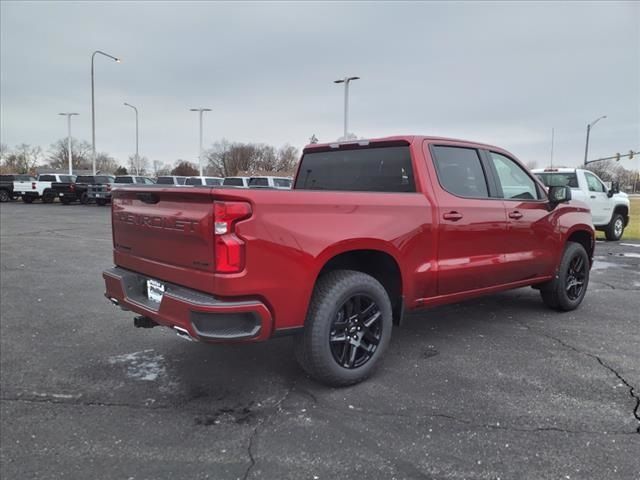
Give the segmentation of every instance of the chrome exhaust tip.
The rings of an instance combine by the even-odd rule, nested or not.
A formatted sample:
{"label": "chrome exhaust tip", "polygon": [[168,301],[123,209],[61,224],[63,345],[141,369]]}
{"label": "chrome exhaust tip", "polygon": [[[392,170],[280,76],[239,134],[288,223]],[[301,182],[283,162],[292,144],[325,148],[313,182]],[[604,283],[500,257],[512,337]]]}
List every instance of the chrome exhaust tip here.
{"label": "chrome exhaust tip", "polygon": [[196,341],[198,340],[193,337],[192,337],[186,329],[176,326],[172,327],[176,332],[176,333],[179,337],[184,339],[188,341]]}

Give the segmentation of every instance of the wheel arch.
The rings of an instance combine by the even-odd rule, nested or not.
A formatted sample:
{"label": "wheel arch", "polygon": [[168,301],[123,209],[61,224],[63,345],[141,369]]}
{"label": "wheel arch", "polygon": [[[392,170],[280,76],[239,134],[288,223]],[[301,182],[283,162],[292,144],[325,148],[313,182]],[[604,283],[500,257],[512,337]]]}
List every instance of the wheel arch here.
{"label": "wheel arch", "polygon": [[334,270],[353,270],[368,274],[380,282],[387,292],[391,301],[392,307],[394,324],[400,324],[404,307],[404,287],[406,283],[403,279],[400,264],[395,255],[384,245],[364,245],[346,245],[339,249],[331,249],[323,254],[319,263],[320,267],[315,277],[314,286],[324,274]]}
{"label": "wheel arch", "polygon": [[585,226],[577,226],[569,232],[567,236],[566,242],[573,242],[581,244],[585,249],[588,255],[590,260],[592,261],[594,253],[595,245],[595,236],[592,228]]}

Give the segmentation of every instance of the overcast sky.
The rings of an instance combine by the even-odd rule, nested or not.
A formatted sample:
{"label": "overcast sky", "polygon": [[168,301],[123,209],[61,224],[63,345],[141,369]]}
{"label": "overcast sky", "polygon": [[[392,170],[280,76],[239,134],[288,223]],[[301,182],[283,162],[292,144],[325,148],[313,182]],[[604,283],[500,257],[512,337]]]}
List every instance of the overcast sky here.
{"label": "overcast sky", "polygon": [[492,3],[310,3],[103,2],[1,2],[1,142],[13,146],[22,142],[47,146],[66,135],[66,121],[56,113],[73,111],[81,114],[73,120],[74,136],[91,141],[90,56],[98,48],[123,59],[121,64],[96,56],[96,149],[110,153],[123,163],[135,149],[134,112],[122,104],[129,101],[140,109],[140,155],[168,162],[180,158],[196,161],[198,153],[198,120],[191,107],[210,107],[213,111],[205,115],[205,146],[221,138],[302,147],[313,133],[322,141],[333,141],[342,135],[343,89],[332,81],[347,74],[362,76],[351,87],[350,130],[361,138],[407,133],[450,136],[496,144],[510,150],[525,162],[549,163],[552,126],[555,130],[555,162],[574,166],[583,160],[586,124],[601,115],[609,115],[592,130],[590,159],[640,148],[640,2]]}

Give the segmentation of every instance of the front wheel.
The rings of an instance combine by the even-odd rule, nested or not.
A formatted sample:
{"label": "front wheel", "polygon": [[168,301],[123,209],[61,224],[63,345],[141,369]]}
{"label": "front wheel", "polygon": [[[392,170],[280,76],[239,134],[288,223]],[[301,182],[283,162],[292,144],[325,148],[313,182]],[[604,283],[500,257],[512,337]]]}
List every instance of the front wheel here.
{"label": "front wheel", "polygon": [[96,199],[96,204],[99,206],[105,206],[107,204],[107,200],[105,199]]}
{"label": "front wheel", "polygon": [[68,205],[72,202],[71,201],[69,198],[62,196],[64,197],[60,197],[61,201],[63,205]]}
{"label": "front wheel", "polygon": [[559,266],[554,279],[542,285],[540,289],[541,296],[545,304],[551,308],[562,311],[568,311],[576,309],[581,303],[586,293],[589,280],[590,267],[588,254],[585,249],[581,244],[573,242],[568,242],[566,246]]}
{"label": "front wheel", "polygon": [[22,196],[22,201],[27,204],[29,204],[33,203],[34,199],[34,197],[26,195],[28,196]]}
{"label": "front wheel", "polygon": [[306,319],[304,332],[293,338],[296,358],[303,368],[316,380],[332,386],[344,386],[357,383],[367,378],[374,370],[379,363],[390,341],[392,326],[392,312],[391,303],[384,287],[374,278],[361,272],[346,270],[337,270],[322,276],[317,282]]}
{"label": "front wheel", "polygon": [[11,197],[8,191],[4,190],[0,190],[0,202],[4,203],[10,201],[11,199]]}
{"label": "front wheel", "polygon": [[81,195],[79,200],[82,205],[85,205],[89,203],[89,199],[90,200],[88,195],[87,192],[83,192]]}
{"label": "front wheel", "polygon": [[44,203],[45,203],[49,204],[54,202],[55,198],[55,194],[54,194],[51,192],[46,192],[43,194],[42,201]]}
{"label": "front wheel", "polygon": [[612,218],[609,224],[605,230],[605,236],[606,240],[611,241],[617,241],[621,239],[623,234],[625,225],[624,218],[621,214],[615,213]]}

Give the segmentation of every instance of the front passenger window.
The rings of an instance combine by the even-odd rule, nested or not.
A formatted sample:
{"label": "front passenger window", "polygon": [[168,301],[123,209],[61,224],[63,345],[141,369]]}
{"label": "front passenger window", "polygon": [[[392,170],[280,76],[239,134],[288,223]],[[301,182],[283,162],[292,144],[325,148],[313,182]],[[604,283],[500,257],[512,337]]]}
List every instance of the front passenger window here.
{"label": "front passenger window", "polygon": [[508,199],[528,200],[539,199],[538,190],[534,181],[515,161],[503,155],[494,152],[490,152],[491,159],[496,171],[502,188],[503,198]]}

